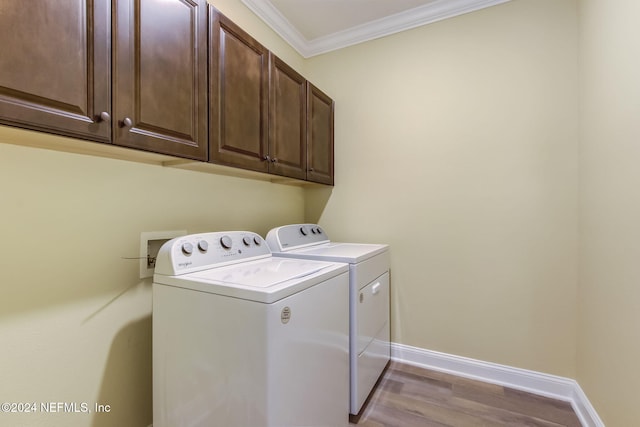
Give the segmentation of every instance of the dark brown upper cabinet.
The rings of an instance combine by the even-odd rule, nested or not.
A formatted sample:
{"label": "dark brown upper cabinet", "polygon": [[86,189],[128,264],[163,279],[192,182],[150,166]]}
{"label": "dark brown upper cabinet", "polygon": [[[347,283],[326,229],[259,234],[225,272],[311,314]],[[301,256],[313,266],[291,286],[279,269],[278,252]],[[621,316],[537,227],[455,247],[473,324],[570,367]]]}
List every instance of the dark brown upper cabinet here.
{"label": "dark brown upper cabinet", "polygon": [[209,13],[210,104],[209,111],[210,123],[209,142],[210,162],[264,172],[268,172],[270,166],[267,143],[268,132],[269,60],[269,51],[225,16],[210,6]]}
{"label": "dark brown upper cabinet", "polygon": [[207,0],[116,0],[114,14],[113,83],[113,142],[118,145],[200,160],[207,160],[208,143],[207,114]]}
{"label": "dark brown upper cabinet", "polygon": [[44,0],[29,8],[22,2],[4,2],[0,8],[0,40],[5,41],[0,58],[0,123],[162,153],[201,160],[207,160],[207,31],[206,0],[118,0],[114,1],[64,0]]}
{"label": "dark brown upper cabinet", "polygon": [[210,87],[209,120],[209,162],[259,171],[292,178],[322,183],[333,184],[333,101],[312,85],[301,75],[213,7],[209,6],[209,83]]}
{"label": "dark brown upper cabinet", "polygon": [[30,129],[263,172],[303,180],[333,185],[333,101],[239,27],[203,0],[42,0],[34,7],[26,7],[24,2],[3,2],[0,8],[0,40],[5,41],[0,54],[0,123]]}
{"label": "dark brown upper cabinet", "polygon": [[0,7],[0,38],[2,45],[0,56],[0,123],[103,142],[109,142],[111,137],[110,108],[110,53],[111,1],[68,0],[64,1],[42,1],[32,4],[16,1],[5,1]]}
{"label": "dark brown upper cabinet", "polygon": [[329,97],[309,82],[307,82],[307,180],[320,183],[334,185],[334,101]]}
{"label": "dark brown upper cabinet", "polygon": [[306,113],[306,79],[272,53],[270,58],[269,113],[269,148],[270,172],[279,175],[301,179],[306,179],[306,130],[307,126]]}

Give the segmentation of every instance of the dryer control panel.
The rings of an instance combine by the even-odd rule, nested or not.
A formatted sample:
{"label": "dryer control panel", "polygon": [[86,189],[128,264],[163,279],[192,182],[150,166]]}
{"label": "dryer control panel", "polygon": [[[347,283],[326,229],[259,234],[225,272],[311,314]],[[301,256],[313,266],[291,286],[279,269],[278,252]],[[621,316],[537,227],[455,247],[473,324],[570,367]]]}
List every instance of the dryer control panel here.
{"label": "dryer control panel", "polygon": [[229,231],[225,232],[214,232],[188,235],[179,237],[168,241],[160,248],[156,261],[155,274],[166,275],[179,275],[222,266],[252,259],[259,259],[271,256],[271,251],[262,237],[255,233],[247,231]]}
{"label": "dryer control panel", "polygon": [[269,246],[274,252],[280,252],[323,243],[328,243],[329,239],[322,228],[316,224],[292,224],[283,226],[270,230],[266,239]]}

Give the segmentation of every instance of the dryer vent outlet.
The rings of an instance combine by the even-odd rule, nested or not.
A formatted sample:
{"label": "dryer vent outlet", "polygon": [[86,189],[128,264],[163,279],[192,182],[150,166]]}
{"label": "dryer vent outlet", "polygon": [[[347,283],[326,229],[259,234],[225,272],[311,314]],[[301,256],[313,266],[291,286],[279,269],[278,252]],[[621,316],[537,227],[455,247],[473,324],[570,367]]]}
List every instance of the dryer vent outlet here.
{"label": "dryer vent outlet", "polygon": [[187,234],[186,230],[174,230],[170,231],[164,231],[142,232],[140,236],[140,278],[152,277],[154,272],[156,259],[161,246],[167,241],[179,236],[183,236]]}

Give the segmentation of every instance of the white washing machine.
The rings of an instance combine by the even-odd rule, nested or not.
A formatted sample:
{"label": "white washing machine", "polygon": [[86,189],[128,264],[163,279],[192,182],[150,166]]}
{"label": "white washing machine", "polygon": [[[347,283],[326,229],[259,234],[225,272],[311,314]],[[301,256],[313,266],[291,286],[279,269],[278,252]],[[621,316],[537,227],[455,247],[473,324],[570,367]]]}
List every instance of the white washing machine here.
{"label": "white washing machine", "polygon": [[331,242],[322,228],[315,224],[294,224],[275,228],[269,231],[266,238],[274,256],[302,259],[349,263],[350,276],[349,296],[350,306],[350,411],[353,420],[357,420],[365,402],[390,359],[389,281],[389,247],[385,244],[364,244]]}
{"label": "white washing machine", "polygon": [[274,258],[266,242],[256,233],[238,231],[195,234],[177,238],[164,243],[158,254],[153,282],[153,427],[224,427],[347,426],[349,418],[348,299],[348,266],[342,263]]}

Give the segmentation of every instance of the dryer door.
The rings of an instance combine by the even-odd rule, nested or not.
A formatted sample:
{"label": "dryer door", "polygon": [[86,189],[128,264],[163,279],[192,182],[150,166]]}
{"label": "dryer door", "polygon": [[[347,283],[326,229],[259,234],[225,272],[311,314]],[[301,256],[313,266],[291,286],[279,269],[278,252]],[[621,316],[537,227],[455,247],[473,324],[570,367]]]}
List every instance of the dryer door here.
{"label": "dryer door", "polygon": [[389,318],[389,273],[387,272],[370,283],[359,291],[357,304],[358,328],[357,334],[358,340],[357,352],[359,356],[369,345],[378,334],[383,327],[388,324]]}
{"label": "dryer door", "polygon": [[357,353],[351,355],[351,395],[350,410],[354,415],[359,413],[365,400],[370,393],[390,358],[389,292],[389,273],[386,272],[359,291],[357,298]]}

